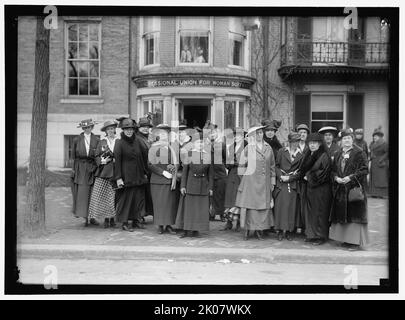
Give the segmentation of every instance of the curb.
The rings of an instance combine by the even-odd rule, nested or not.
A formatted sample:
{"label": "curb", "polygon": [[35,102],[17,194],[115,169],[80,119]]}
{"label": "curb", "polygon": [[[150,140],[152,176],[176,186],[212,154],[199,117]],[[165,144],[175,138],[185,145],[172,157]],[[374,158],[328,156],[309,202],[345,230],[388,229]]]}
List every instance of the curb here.
{"label": "curb", "polygon": [[357,265],[388,265],[388,252],[382,251],[357,251],[353,252],[336,250],[280,249],[259,249],[209,248],[173,247],[139,246],[134,246],[128,247],[120,246],[98,245],[40,245],[22,244],[17,247],[17,258],[22,259],[34,258],[37,259],[80,259],[103,260],[136,260],[173,261],[204,262],[216,262],[220,260],[227,259],[232,263],[242,263],[240,259],[246,259],[251,262],[264,263],[286,263],[309,264],[334,264]]}

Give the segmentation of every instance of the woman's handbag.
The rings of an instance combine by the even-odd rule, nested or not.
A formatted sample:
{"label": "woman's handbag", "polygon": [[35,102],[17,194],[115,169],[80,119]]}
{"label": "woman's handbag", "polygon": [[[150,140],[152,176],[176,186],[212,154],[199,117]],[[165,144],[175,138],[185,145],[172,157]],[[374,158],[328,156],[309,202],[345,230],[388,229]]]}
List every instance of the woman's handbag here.
{"label": "woman's handbag", "polygon": [[348,202],[353,202],[364,201],[365,197],[364,195],[364,191],[361,185],[356,177],[354,177],[359,186],[357,188],[357,186],[349,190],[348,198]]}

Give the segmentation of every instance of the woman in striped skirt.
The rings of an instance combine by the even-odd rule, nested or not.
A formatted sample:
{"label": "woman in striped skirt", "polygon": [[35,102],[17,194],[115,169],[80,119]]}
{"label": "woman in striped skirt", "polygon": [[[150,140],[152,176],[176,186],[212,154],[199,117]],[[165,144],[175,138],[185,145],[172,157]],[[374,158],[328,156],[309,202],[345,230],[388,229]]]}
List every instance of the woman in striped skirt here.
{"label": "woman in striped skirt", "polygon": [[98,166],[95,175],[95,181],[90,201],[89,212],[90,218],[99,219],[104,219],[104,227],[106,228],[115,226],[114,218],[116,214],[115,205],[115,192],[112,187],[116,183],[113,179],[114,175],[114,157],[113,152],[117,138],[115,137],[117,124],[113,121],[106,121],[100,130],[106,132],[106,137],[100,140],[96,152],[96,161]]}

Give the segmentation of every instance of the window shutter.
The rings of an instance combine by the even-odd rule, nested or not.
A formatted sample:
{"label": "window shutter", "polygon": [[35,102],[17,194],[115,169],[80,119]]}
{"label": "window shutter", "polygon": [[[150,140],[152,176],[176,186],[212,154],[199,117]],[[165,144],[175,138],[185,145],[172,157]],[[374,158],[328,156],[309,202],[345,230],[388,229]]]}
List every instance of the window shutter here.
{"label": "window shutter", "polygon": [[349,94],[348,97],[347,123],[347,125],[350,127],[354,130],[359,128],[363,128],[364,124],[364,114],[363,99],[363,95],[361,94]]}
{"label": "window shutter", "polygon": [[311,110],[310,103],[310,94],[295,94],[294,113],[295,126],[299,124],[306,124],[310,127],[310,108]]}

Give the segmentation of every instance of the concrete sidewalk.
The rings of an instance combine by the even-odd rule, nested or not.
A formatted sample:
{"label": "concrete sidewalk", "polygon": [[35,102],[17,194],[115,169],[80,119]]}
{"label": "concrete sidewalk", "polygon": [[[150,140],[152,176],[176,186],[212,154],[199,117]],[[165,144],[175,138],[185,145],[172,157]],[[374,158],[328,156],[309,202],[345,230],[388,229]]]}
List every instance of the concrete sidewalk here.
{"label": "concrete sidewalk", "polygon": [[[74,218],[70,211],[71,207],[71,196],[69,188],[46,188],[46,208],[47,234],[43,237],[32,239],[19,234],[18,243],[19,257],[27,257],[91,259],[141,259],[191,261],[216,261],[227,259],[231,262],[240,262],[242,258],[251,261],[279,263],[331,263],[354,264],[388,264],[388,201],[380,199],[369,199],[369,228],[371,244],[362,251],[352,252],[344,250],[332,240],[321,246],[313,246],[304,242],[303,236],[298,236],[292,241],[277,241],[275,234],[271,234],[262,241],[253,238],[248,241],[243,241],[242,234],[234,231],[219,231],[224,224],[219,221],[210,222],[210,232],[202,233],[199,238],[187,238],[181,239],[177,236],[168,234],[158,235],[151,217],[147,217],[146,229],[138,229],[132,233],[122,231],[119,227],[112,229],[105,229],[101,226],[83,227],[83,220]],[[18,225],[22,223],[23,219],[22,214],[25,205],[24,188],[18,188]]]}

